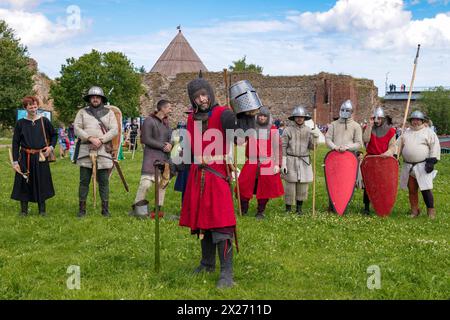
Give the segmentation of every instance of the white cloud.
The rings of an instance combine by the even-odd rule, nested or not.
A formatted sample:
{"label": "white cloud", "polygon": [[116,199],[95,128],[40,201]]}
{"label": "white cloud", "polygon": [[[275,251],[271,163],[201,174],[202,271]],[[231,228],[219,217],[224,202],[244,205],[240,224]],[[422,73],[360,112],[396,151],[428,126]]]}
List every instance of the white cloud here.
{"label": "white cloud", "polygon": [[333,8],[325,12],[308,12],[287,18],[297,23],[306,31],[318,33],[341,33],[349,35],[362,42],[365,47],[371,49],[401,49],[406,47],[415,46],[419,43],[425,45],[446,48],[450,48],[450,14],[444,13],[437,14],[434,18],[429,18],[421,20],[412,20],[412,15],[410,11],[406,11],[403,0],[338,0]]}
{"label": "white cloud", "polygon": [[0,9],[0,19],[5,20],[10,27],[15,30],[16,36],[20,38],[22,43],[28,46],[31,45],[39,45],[57,42],[75,35],[83,31],[84,26],[81,24],[78,29],[74,29],[68,26],[65,21],[62,20],[55,23],[49,20],[44,14],[37,12],[28,12],[23,10],[9,9]]}
{"label": "white cloud", "polygon": [[36,6],[40,3],[44,1],[40,0],[0,0],[0,5],[5,5],[15,9],[20,9],[31,8]]}

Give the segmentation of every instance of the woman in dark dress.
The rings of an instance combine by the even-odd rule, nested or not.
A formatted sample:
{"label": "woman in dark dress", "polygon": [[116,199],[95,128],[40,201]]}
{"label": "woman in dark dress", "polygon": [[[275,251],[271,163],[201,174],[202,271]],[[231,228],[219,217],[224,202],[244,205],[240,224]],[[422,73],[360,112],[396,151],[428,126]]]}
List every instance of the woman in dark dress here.
{"label": "woman in dark dress", "polygon": [[[49,164],[46,158],[54,148],[57,142],[57,133],[51,123],[48,119],[37,114],[38,108],[38,101],[36,97],[27,97],[23,99],[23,107],[27,110],[27,114],[26,118],[19,120],[16,124],[14,131],[12,146],[13,154],[13,167],[16,172],[15,180],[11,198],[21,202],[21,216],[26,216],[28,213],[28,202],[38,203],[39,212],[42,216],[46,215],[45,201],[55,195]],[[48,141],[46,142],[44,135],[44,130]]]}

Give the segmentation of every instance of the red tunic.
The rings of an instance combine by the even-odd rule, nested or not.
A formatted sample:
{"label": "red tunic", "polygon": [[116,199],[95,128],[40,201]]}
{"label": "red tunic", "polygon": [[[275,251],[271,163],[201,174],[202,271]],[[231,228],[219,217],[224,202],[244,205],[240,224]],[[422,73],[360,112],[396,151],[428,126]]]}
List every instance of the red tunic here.
{"label": "red tunic", "polygon": [[387,133],[386,135],[382,137],[378,137],[373,133],[371,133],[371,137],[370,141],[367,146],[366,150],[368,155],[380,155],[388,151],[389,145],[390,140],[395,136],[396,132],[395,128],[391,128]]}
{"label": "red tunic", "polygon": [[[232,196],[230,186],[226,180],[208,171],[200,169],[199,165],[195,163],[191,165],[185,194],[180,219],[180,226],[189,227],[192,232],[203,230],[226,228],[236,226],[236,221]],[[213,108],[208,121],[208,130],[202,135],[200,128],[194,123],[193,114],[189,115],[187,125],[187,130],[190,135],[190,141],[192,153],[196,158],[201,158],[201,155],[208,156],[224,156],[226,153],[226,136],[221,123],[221,115],[229,107],[218,107]],[[226,177],[227,173],[226,165],[224,161],[213,161],[208,163],[209,167],[219,172]],[[212,128],[222,133],[222,141],[217,141],[204,136],[209,133],[213,132]],[[222,146],[222,150],[217,150],[211,154],[205,154],[205,149],[210,151],[213,144]],[[202,188],[202,174],[203,176],[203,191]]]}
{"label": "red tunic", "polygon": [[[256,194],[256,199],[271,199],[280,197],[284,195],[284,190],[280,174],[273,175],[274,166],[276,165],[280,166],[282,157],[281,144],[278,129],[273,125],[270,130],[270,135],[269,140],[257,139],[254,137],[249,138],[246,149],[246,154],[247,160],[242,170],[238,180],[239,180],[240,193],[242,198],[249,199],[253,198],[255,187],[256,179],[258,179]],[[278,159],[272,161],[273,142],[272,138],[276,139],[278,150]],[[260,167],[258,171],[258,165],[255,161],[259,159],[260,161]],[[256,149],[251,150],[251,145],[256,146]]]}

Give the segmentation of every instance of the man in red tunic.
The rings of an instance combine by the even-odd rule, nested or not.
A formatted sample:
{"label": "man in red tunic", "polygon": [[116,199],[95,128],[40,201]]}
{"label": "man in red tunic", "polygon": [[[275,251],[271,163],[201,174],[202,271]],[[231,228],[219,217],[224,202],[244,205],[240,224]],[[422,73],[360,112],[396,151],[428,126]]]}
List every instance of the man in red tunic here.
{"label": "man in red tunic", "polygon": [[[385,113],[381,107],[377,107],[374,112],[374,113],[369,122],[369,124],[365,130],[363,136],[363,141],[366,145],[367,155],[380,155],[386,157],[394,156],[396,145],[396,129],[387,123]],[[370,201],[365,188],[364,190],[364,214],[369,215],[370,213]]]}
{"label": "man in red tunic", "polygon": [[284,195],[284,190],[280,174],[280,167],[282,155],[280,151],[281,140],[278,129],[273,125],[268,107],[262,107],[257,116],[256,122],[257,136],[247,138],[246,156],[247,160],[243,168],[239,177],[240,196],[242,212],[244,215],[248,213],[249,202],[255,194],[258,202],[256,219],[264,219],[266,206],[269,200],[280,197]]}
{"label": "man in red tunic", "polygon": [[[225,160],[229,149],[227,142],[227,130],[233,131],[240,128],[246,130],[255,127],[255,115],[260,106],[255,104],[255,106],[237,115],[228,107],[218,105],[212,88],[208,82],[201,77],[188,83],[188,93],[194,112],[188,116],[187,126],[188,138],[183,153],[185,157],[190,153],[192,161],[180,216],[180,226],[189,227],[192,234],[198,234],[201,240],[202,257],[201,262],[194,273],[215,272],[216,246],[219,255],[220,263],[220,276],[217,288],[233,287],[233,250],[232,241],[236,231],[236,222],[232,194],[230,186],[230,177],[228,165]],[[250,90],[245,94],[251,94]]]}

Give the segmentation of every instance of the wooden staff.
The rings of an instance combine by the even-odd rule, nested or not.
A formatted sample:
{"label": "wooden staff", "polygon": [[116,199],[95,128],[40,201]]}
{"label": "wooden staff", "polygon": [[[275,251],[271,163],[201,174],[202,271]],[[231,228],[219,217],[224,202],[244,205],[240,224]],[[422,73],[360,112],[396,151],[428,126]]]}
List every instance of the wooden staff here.
{"label": "wooden staff", "polygon": [[93,191],[93,196],[94,208],[96,208],[96,202],[97,184],[96,186],[97,180],[97,156],[96,151],[91,151],[90,153],[90,157],[92,164],[92,173]]}
{"label": "wooden staff", "polygon": [[[239,215],[242,216],[241,200],[240,195],[240,187],[238,182],[237,163],[237,146],[238,145],[233,142],[233,169],[235,178],[236,192],[236,196],[237,198]],[[229,81],[228,74],[228,70],[223,68],[224,76],[225,91],[226,101],[227,105],[230,106],[229,89],[230,82]]]}
{"label": "wooden staff", "polygon": [[138,144],[138,136],[140,135],[136,136],[133,147],[132,160],[134,160],[136,151]]}
{"label": "wooden staff", "polygon": [[159,191],[160,183],[159,178],[160,180],[160,170],[155,164],[155,272],[158,273],[160,272],[160,231],[159,210],[159,202],[160,196]]}
{"label": "wooden staff", "polygon": [[[318,144],[314,143],[313,158],[313,194],[312,213],[314,218],[316,214],[316,180],[317,182],[316,175],[317,172],[316,167],[317,149],[317,145]],[[316,101],[317,97],[317,89],[316,89],[313,100],[313,113],[314,129],[318,128],[317,127],[317,105]]]}
{"label": "wooden staff", "polygon": [[[411,102],[414,83],[415,82],[416,72],[417,68],[421,45],[419,43],[417,50],[416,56],[414,62],[413,72],[412,76],[408,98],[404,116],[402,127],[401,134],[398,139],[399,141],[404,133],[408,116]],[[396,149],[396,153],[399,157],[400,155],[398,143]]]}

